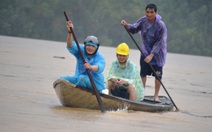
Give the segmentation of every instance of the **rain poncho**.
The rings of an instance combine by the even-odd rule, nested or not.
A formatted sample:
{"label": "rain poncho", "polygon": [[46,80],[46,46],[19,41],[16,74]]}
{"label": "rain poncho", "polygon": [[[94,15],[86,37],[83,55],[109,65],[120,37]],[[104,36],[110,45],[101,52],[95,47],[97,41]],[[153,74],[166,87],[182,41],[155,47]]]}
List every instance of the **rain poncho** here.
{"label": "rain poncho", "polygon": [[113,61],[108,71],[106,85],[106,87],[107,89],[108,81],[109,80],[112,78],[118,79],[119,78],[124,80],[133,85],[135,89],[136,95],[136,100],[143,100],[144,96],[144,87],[141,80],[139,73],[139,72],[136,65],[128,60],[127,59],[126,66],[127,67],[123,68],[121,67],[118,61],[119,60],[114,60],[116,61]]}
{"label": "rain poncho", "polygon": [[132,24],[129,24],[129,31],[134,34],[135,33],[140,32],[142,39],[142,52],[144,53],[145,57],[152,53],[154,53],[154,55],[153,60],[149,64],[161,66],[162,67],[165,63],[166,59],[167,47],[167,31],[166,27],[164,23],[161,19],[162,17],[158,14],[156,15],[156,19],[153,23],[149,23],[145,15],[144,17],[143,17],[137,20],[136,23]]}
{"label": "rain poncho", "polygon": [[[75,75],[73,76],[63,76],[60,78],[67,80],[72,83],[77,85],[80,86],[93,90],[93,88],[90,81],[89,77],[85,68],[84,69],[84,64],[82,59],[81,57],[75,41],[73,41],[73,47],[69,47],[67,46],[68,51],[76,57],[77,63],[76,61],[76,66]],[[98,71],[94,72],[90,70],[93,81],[94,80],[96,87],[100,93],[104,88],[104,78],[103,74],[102,74],[105,67],[105,59],[98,51],[93,55],[86,55],[86,54],[85,50],[84,45],[80,45],[81,50],[86,62],[87,62],[91,65],[97,65],[98,67]]]}

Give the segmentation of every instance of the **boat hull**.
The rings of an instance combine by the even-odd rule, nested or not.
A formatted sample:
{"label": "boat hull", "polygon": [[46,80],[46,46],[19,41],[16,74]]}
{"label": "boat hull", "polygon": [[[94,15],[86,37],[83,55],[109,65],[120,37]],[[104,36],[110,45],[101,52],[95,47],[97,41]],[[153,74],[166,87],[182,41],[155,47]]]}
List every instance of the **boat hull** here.
{"label": "boat hull", "polygon": [[[83,108],[100,110],[95,94],[91,91],[87,89],[81,88],[64,80],[60,79],[59,79],[55,81],[53,85],[56,93],[60,101],[63,106],[72,107]],[[115,110],[127,108],[129,110],[141,111],[156,112],[168,111],[172,110],[174,105],[172,103],[168,98],[164,96],[160,96],[161,103],[156,102],[153,100],[153,96],[145,96],[145,99],[142,101],[133,101],[126,99],[101,93],[100,92],[100,97],[102,101],[103,107],[104,105],[105,110],[109,111],[111,110]]]}

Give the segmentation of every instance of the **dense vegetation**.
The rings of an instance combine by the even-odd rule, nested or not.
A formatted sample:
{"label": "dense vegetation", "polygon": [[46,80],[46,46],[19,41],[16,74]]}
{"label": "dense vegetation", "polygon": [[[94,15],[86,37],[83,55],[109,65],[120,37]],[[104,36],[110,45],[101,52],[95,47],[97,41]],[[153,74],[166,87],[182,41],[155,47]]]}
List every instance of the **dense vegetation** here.
{"label": "dense vegetation", "polygon": [[[120,21],[123,19],[130,23],[134,23],[139,18],[145,14],[145,6],[149,3],[155,3],[158,7],[158,13],[163,17],[163,21],[166,23],[168,31],[168,52],[198,55],[208,56],[212,56],[212,11],[211,13],[212,3],[210,0],[139,0],[14,0],[1,0],[0,9],[0,15],[1,19],[0,24],[0,35],[4,35],[42,39],[57,41],[66,41],[67,32],[65,26],[65,18],[62,11],[66,11],[69,17],[73,22],[75,26],[74,30],[79,42],[83,41],[86,36],[92,34],[98,37],[102,45],[107,46],[115,46],[124,41],[130,44],[130,48],[137,48],[122,26],[120,26]],[[139,35],[134,35],[134,37],[139,44],[141,42]]]}

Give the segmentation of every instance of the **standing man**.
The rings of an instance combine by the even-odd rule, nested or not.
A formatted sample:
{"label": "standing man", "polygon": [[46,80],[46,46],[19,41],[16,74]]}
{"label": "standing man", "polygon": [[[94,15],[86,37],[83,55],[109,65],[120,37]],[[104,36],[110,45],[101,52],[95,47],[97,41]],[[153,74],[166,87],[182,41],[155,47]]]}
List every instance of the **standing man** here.
{"label": "standing man", "polygon": [[[130,32],[134,34],[139,32],[141,34],[142,42],[142,50],[145,56],[141,55],[140,60],[140,65],[141,69],[140,73],[144,86],[145,86],[147,80],[146,76],[149,75],[155,76],[152,70],[150,66],[151,64],[159,78],[162,79],[163,69],[163,67],[165,63],[167,51],[167,31],[166,26],[162,20],[161,19],[162,17],[158,14],[157,13],[157,9],[156,5],[152,4],[148,4],[145,9],[146,15],[137,20],[134,24],[129,24],[124,20],[121,21],[121,25],[126,27]],[[160,101],[158,96],[160,88],[160,81],[155,77],[155,92],[154,97],[155,101]],[[150,65],[148,65],[149,62]]]}

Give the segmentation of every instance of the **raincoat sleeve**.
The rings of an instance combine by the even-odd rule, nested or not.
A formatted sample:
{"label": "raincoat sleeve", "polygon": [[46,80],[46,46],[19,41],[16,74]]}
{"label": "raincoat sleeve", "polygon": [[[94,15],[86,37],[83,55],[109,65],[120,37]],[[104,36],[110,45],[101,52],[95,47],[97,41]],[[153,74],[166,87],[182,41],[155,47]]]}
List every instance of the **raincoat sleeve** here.
{"label": "raincoat sleeve", "polygon": [[133,24],[128,24],[129,28],[130,26],[129,31],[133,34],[138,33],[142,28],[142,22],[144,17],[143,17],[139,19]]}
{"label": "raincoat sleeve", "polygon": [[[75,57],[79,57],[77,56],[79,53],[79,51],[77,45],[75,41],[72,41],[73,46],[72,47],[66,46],[66,47],[70,53],[74,55]],[[81,44],[80,47],[82,51],[83,46]]]}
{"label": "raincoat sleeve", "polygon": [[105,60],[105,59],[99,52],[97,59],[98,60],[96,64],[94,64],[98,66],[98,70],[96,72],[98,73],[102,73],[104,71],[106,63]]}
{"label": "raincoat sleeve", "polygon": [[165,24],[161,21],[160,20],[160,24],[156,32],[156,36],[157,38],[155,43],[152,49],[151,53],[158,54],[161,49],[164,49],[165,51],[166,47],[167,34],[167,30]]}
{"label": "raincoat sleeve", "polygon": [[107,81],[111,79],[112,78],[119,78],[115,76],[114,71],[115,73],[114,68],[115,62],[113,61],[110,66],[108,70],[107,77]]}

